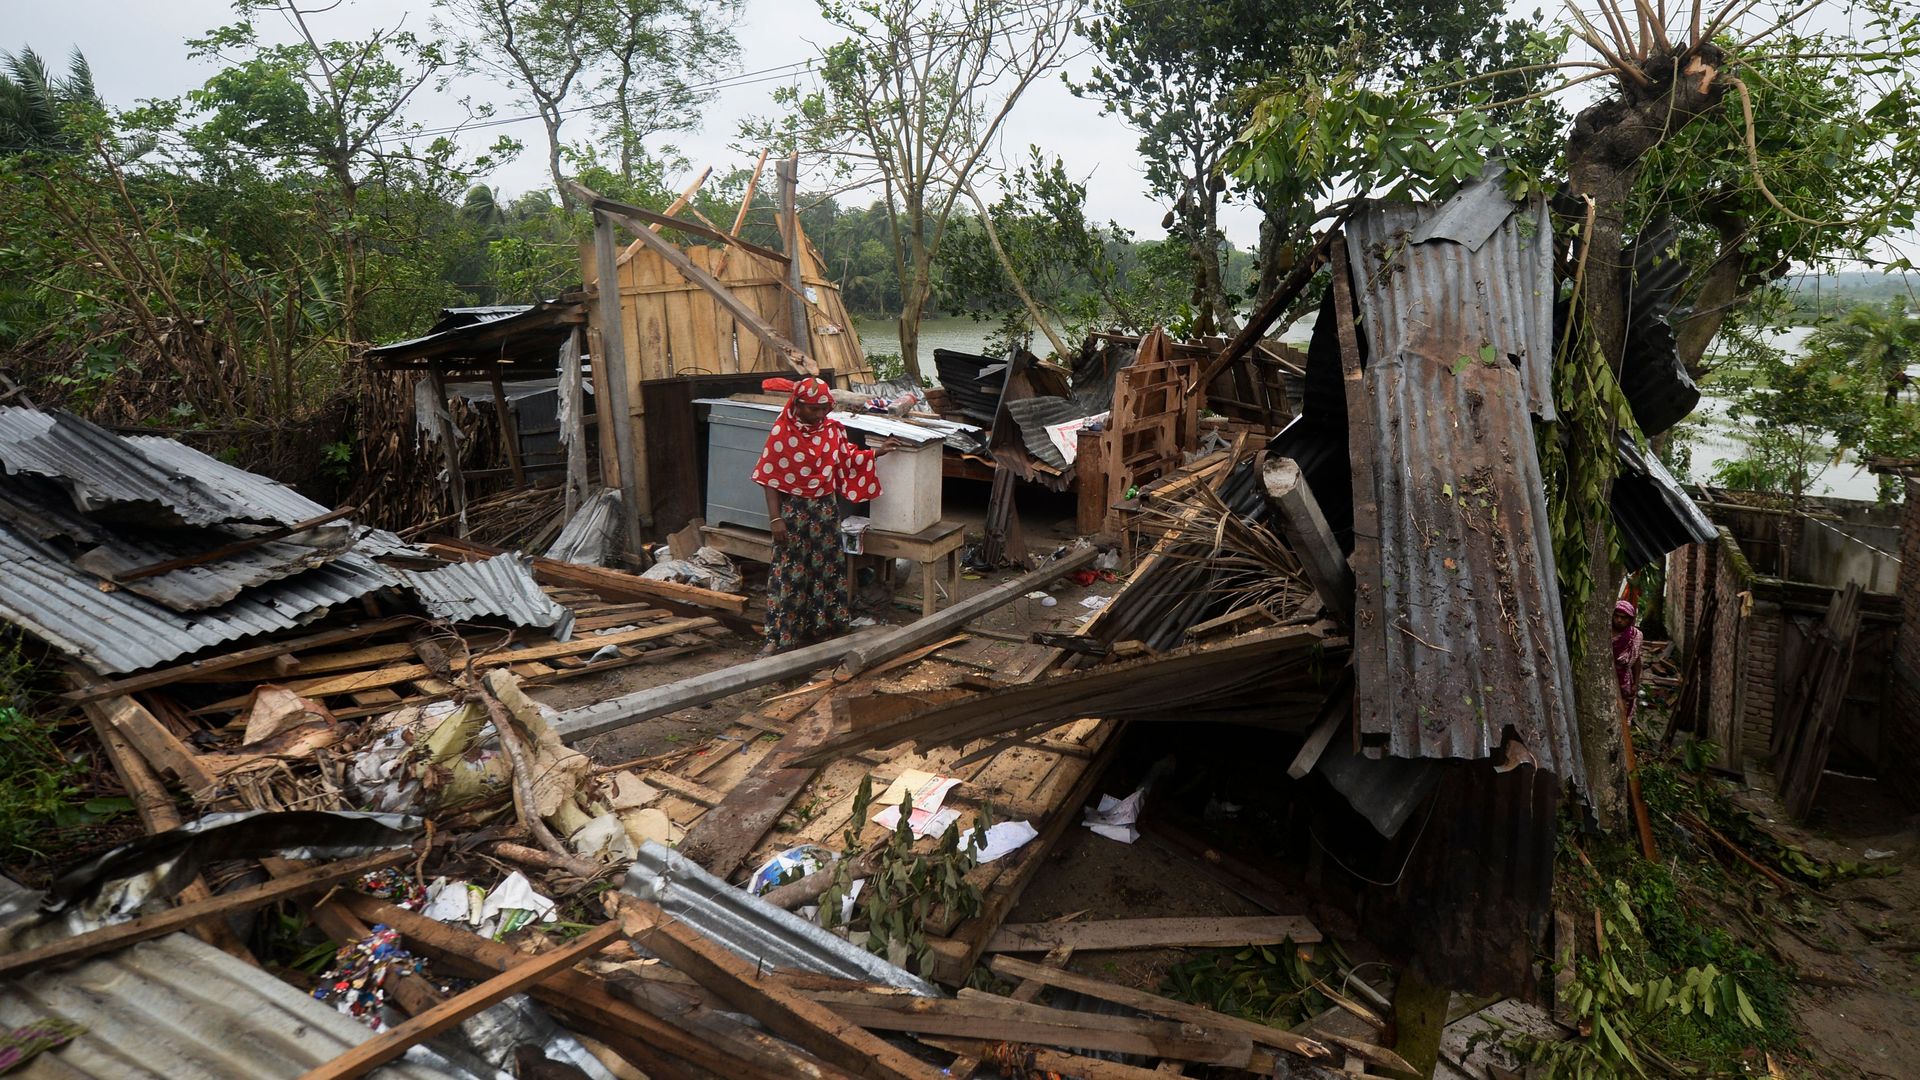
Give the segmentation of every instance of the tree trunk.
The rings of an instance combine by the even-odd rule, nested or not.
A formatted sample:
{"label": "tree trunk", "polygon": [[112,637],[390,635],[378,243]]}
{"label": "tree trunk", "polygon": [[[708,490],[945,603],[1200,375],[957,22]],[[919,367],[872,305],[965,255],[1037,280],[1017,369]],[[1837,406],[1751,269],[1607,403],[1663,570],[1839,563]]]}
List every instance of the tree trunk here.
{"label": "tree trunk", "polygon": [[[1630,88],[1578,114],[1567,149],[1569,194],[1592,201],[1594,218],[1581,259],[1586,267],[1579,304],[1590,336],[1617,376],[1624,355],[1627,317],[1622,260],[1626,209],[1647,152],[1719,103],[1721,92],[1708,70],[1696,70],[1678,80],[1671,77],[1672,63],[1667,64],[1668,77],[1646,90]],[[1576,707],[1589,795],[1604,825],[1617,820],[1621,777],[1617,687],[1611,652],[1613,602],[1625,573],[1611,558],[1608,509],[1604,500],[1595,511],[1585,540],[1594,589],[1583,614],[1588,638],[1584,654],[1572,657]],[[1567,453],[1580,460],[1601,460],[1615,453],[1610,439],[1589,446],[1577,423],[1566,425],[1571,437]],[[1704,47],[1701,59],[1715,68],[1724,59],[1718,48]],[[1562,403],[1563,410],[1598,407],[1596,403]]]}

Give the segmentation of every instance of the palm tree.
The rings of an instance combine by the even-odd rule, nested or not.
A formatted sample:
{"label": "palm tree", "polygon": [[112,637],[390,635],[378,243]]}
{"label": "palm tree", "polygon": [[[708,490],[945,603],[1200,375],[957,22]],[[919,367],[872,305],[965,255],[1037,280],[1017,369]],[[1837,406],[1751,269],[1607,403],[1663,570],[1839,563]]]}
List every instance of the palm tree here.
{"label": "palm tree", "polygon": [[76,109],[98,109],[102,107],[87,61],[77,48],[70,56],[66,78],[55,78],[44,58],[28,47],[17,54],[0,52],[0,154],[31,152],[72,152],[80,147],[71,123],[71,112]]}
{"label": "palm tree", "polygon": [[1862,305],[1853,308],[1837,320],[1820,327],[1808,341],[1809,350],[1852,361],[1844,367],[1857,373],[1857,377],[1881,391],[1886,407],[1892,407],[1898,400],[1899,394],[1913,382],[1906,369],[1920,359],[1920,317],[1908,312],[1905,298],[1896,298],[1885,307]]}

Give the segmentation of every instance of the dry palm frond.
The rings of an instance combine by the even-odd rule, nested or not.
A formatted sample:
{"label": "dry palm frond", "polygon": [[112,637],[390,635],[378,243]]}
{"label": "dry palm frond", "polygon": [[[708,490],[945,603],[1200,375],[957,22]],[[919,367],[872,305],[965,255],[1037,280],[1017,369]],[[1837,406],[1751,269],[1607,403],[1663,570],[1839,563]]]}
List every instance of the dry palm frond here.
{"label": "dry palm frond", "polygon": [[1238,516],[1212,489],[1198,485],[1175,497],[1149,503],[1141,509],[1142,530],[1165,532],[1156,550],[1164,559],[1203,564],[1212,572],[1211,591],[1232,596],[1230,611],[1258,605],[1277,618],[1287,618],[1314,595],[1295,554],[1276,534],[1259,521]]}

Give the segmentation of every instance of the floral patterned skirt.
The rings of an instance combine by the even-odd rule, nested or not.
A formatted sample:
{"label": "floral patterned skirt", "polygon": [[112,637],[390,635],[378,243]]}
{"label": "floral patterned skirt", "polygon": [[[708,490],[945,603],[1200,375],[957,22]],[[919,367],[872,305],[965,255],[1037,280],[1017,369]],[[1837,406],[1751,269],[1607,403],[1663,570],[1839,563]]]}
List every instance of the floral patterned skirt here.
{"label": "floral patterned skirt", "polygon": [[812,499],[783,494],[781,516],[787,527],[786,540],[775,547],[770,575],[766,619],[766,643],[773,651],[784,651],[804,644],[807,638],[825,639],[846,633],[851,619],[846,555],[842,552],[837,500],[833,495]]}

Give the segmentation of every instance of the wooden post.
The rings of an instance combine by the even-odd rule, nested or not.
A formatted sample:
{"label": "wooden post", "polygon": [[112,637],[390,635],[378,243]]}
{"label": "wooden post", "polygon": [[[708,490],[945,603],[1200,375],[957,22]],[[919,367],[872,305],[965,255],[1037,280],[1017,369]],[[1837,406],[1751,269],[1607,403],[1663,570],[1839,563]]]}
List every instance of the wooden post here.
{"label": "wooden post", "polygon": [[1286,537],[1300,559],[1309,581],[1325,606],[1351,628],[1354,616],[1354,580],[1352,572],[1296,462],[1288,458],[1274,458],[1267,461],[1263,470],[1263,480],[1269,502],[1281,512]]}
{"label": "wooden post", "polygon": [[565,488],[565,516],[569,521],[587,496],[589,484],[581,359],[583,330],[576,327],[563,344],[559,356],[559,378],[562,420],[560,435],[566,445],[567,461]]}
{"label": "wooden post", "polygon": [[790,337],[805,357],[811,358],[810,323],[804,291],[801,249],[804,243],[797,212],[797,157],[782,158],[777,165],[784,242],[788,258],[788,269],[792,323]]}
{"label": "wooden post", "polygon": [[461,470],[457,431],[451,420],[445,382],[438,367],[428,367],[429,384],[434,395],[435,421],[445,461],[453,509],[457,517],[457,535],[465,537],[467,533],[465,478]]}
{"label": "wooden post", "polygon": [[1076,532],[1091,537],[1103,534],[1109,509],[1104,433],[1082,428],[1077,434],[1077,456],[1074,464],[1077,495]]}
{"label": "wooden post", "polygon": [[635,414],[629,393],[618,263],[613,221],[603,211],[595,210],[595,248],[600,329],[600,352],[593,357],[597,399],[601,404],[600,423],[613,425],[626,541],[629,552],[640,552],[643,546],[642,524],[651,520],[651,502],[642,432],[635,431]]}
{"label": "wooden post", "polygon": [[490,378],[496,415],[504,449],[515,487],[523,489],[526,485],[525,474],[520,454],[517,425],[507,400],[503,379],[496,365],[490,373]]}

